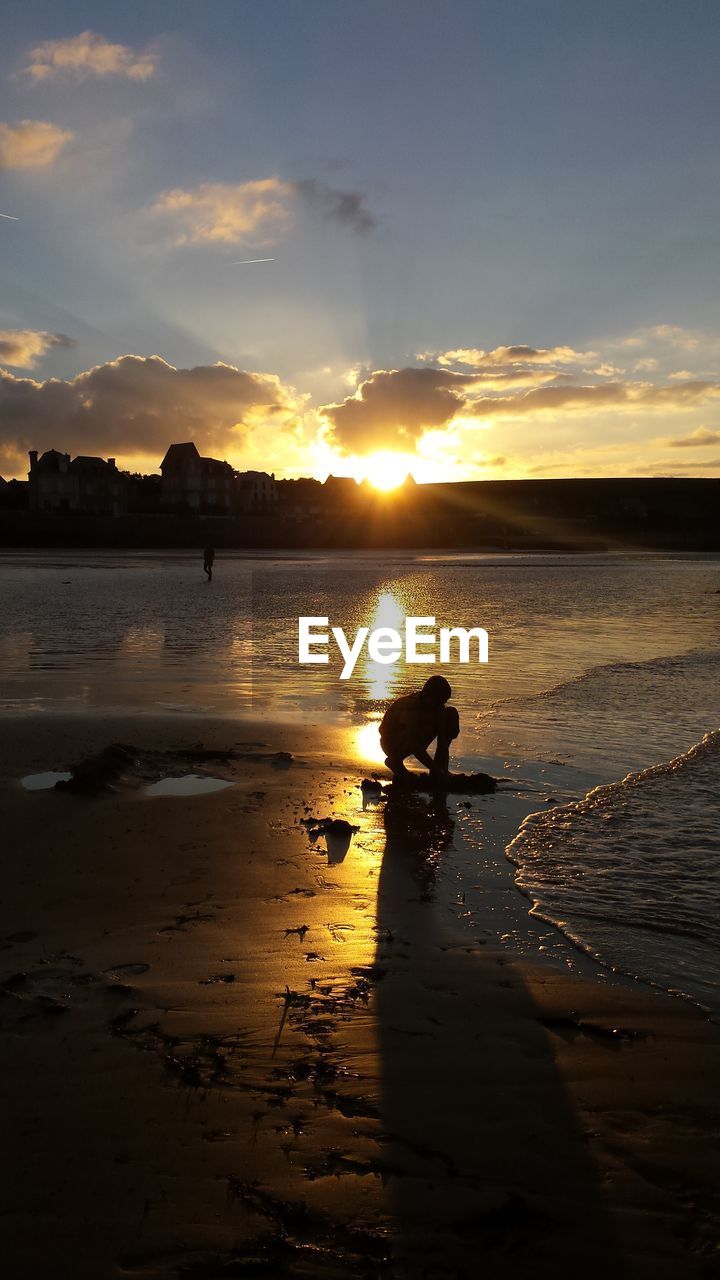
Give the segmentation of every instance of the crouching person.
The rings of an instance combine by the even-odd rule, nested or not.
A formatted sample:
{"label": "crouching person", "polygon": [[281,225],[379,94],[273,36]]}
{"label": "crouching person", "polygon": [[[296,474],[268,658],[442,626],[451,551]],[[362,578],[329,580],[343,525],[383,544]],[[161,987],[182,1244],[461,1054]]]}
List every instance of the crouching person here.
{"label": "crouching person", "polygon": [[[389,707],[380,725],[381,744],[386,754],[386,765],[398,780],[411,778],[412,774],[406,769],[404,762],[408,757],[414,757],[429,770],[432,781],[441,782],[449,776],[449,760],[450,744],[458,737],[460,728],[459,716],[455,707],[446,705],[453,691],[445,677],[436,675],[429,678],[421,690],[401,697]],[[437,740],[434,758],[430,756],[428,748]]]}

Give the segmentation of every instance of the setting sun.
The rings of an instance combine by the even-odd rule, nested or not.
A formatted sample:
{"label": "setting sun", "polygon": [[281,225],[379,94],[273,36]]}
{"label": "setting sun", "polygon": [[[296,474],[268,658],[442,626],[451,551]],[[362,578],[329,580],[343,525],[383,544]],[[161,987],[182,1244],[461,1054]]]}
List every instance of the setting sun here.
{"label": "setting sun", "polygon": [[410,471],[411,460],[407,455],[388,452],[382,452],[371,455],[367,460],[364,476],[374,488],[386,492],[397,488],[404,483]]}

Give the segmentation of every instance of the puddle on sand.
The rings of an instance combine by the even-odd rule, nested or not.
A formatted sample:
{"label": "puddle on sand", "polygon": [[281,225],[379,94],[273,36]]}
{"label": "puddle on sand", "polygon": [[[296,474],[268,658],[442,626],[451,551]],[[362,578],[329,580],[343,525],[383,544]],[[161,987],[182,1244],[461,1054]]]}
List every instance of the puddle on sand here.
{"label": "puddle on sand", "polygon": [[234,784],[230,781],[205,775],[196,775],[192,774],[179,777],[166,778],[148,785],[146,794],[154,796],[191,796],[211,793],[226,789]]}
{"label": "puddle on sand", "polygon": [[70,772],[50,771],[25,776],[21,780],[21,784],[23,788],[29,791],[52,789],[59,781],[68,781],[73,777]]}

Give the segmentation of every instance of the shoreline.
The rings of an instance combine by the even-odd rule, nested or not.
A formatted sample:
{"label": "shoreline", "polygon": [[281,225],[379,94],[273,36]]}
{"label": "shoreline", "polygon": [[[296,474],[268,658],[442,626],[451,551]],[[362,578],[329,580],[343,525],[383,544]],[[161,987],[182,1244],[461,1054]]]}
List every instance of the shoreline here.
{"label": "shoreline", "polygon": [[[540,904],[515,882],[519,865],[509,853],[526,820],[545,814],[545,802],[551,792],[556,812],[582,799],[585,793],[601,785],[587,769],[574,769],[574,786],[568,790],[566,767],[513,761],[521,785],[516,789],[503,756],[462,755],[459,768],[495,771],[502,787],[485,799],[475,796],[466,807],[461,794],[447,798],[456,818],[441,873],[449,910],[455,913],[461,942],[472,918],[475,930],[516,959],[542,965],[553,965],[585,979],[667,996],[686,1003],[704,1017],[711,1016],[699,999],[686,992],[668,992],[662,985],[616,967],[564,931],[552,918],[532,909]],[[254,750],[289,751],[301,768],[330,770],[352,780],[356,792],[346,790],[344,806],[354,821],[361,799],[359,784],[363,776],[379,777],[385,783],[390,778],[383,766],[348,756],[347,732],[316,721],[298,718],[262,723],[252,716],[193,714],[179,710],[61,709],[4,712],[28,747],[39,736],[46,749],[34,756],[33,772],[68,769],[77,759],[94,753],[116,741],[135,745],[137,726],[158,751],[169,750],[179,741],[198,742],[198,736]],[[307,751],[306,730],[319,728],[326,737],[325,747]],[[66,756],[58,756],[57,737],[39,732],[51,726],[59,730],[60,742],[76,744]],[[492,810],[492,825],[480,822],[478,831],[471,831],[478,806]],[[457,903],[449,901],[453,877],[463,881]],[[200,772],[219,776],[224,770],[203,761]],[[176,762],[168,762],[169,771],[181,772]]]}
{"label": "shoreline", "polygon": [[[3,1085],[13,1183],[4,1212],[13,1275],[180,1277],[239,1273],[362,1277],[476,1273],[478,1264],[544,1278],[578,1262],[589,1275],[707,1276],[720,1225],[715,1193],[720,1171],[710,1134],[720,1121],[715,1084],[720,1066],[720,1030],[676,998],[594,978],[518,954],[482,934],[508,887],[493,873],[494,843],[478,872],[477,905],[452,899],[464,818],[419,801],[400,815],[361,807],[358,769],[346,764],[331,734],[309,752],[291,728],[214,722],[170,716],[109,719],[84,716],[7,717],[0,767],[6,845],[0,1019],[10,1051]],[[123,739],[158,752],[182,744],[205,751],[241,743],[245,758],[203,769],[233,778],[228,790],[193,798],[150,798],[129,787],[95,797],[21,790],[14,780]],[[300,819],[345,815],[359,829],[343,854],[310,837]],[[297,755],[290,768],[274,767],[266,752],[282,749]],[[485,828],[493,817],[495,796],[481,812]]]}

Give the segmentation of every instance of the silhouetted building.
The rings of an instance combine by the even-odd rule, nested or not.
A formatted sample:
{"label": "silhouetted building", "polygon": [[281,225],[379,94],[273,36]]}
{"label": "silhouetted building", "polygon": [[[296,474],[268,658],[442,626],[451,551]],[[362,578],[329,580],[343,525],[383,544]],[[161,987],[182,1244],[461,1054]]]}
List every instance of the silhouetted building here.
{"label": "silhouetted building", "polygon": [[133,514],[150,514],[154,515],[160,513],[160,501],[162,480],[159,474],[146,475],[138,473],[127,474],[128,496],[128,513]]}
{"label": "silhouetted building", "polygon": [[283,513],[297,517],[319,516],[324,510],[324,488],[320,481],[312,478],[300,478],[296,479],[284,479],[276,482],[277,486],[280,509]]}
{"label": "silhouetted building", "polygon": [[339,477],[330,474],[323,483],[323,496],[326,507],[336,510],[348,507],[354,510],[362,493],[361,487],[353,477]]}
{"label": "silhouetted building", "polygon": [[106,460],[99,457],[80,455],[71,461],[70,455],[51,449],[38,456],[37,450],[29,451],[30,469],[28,474],[30,510],[41,512],[62,512],[96,516],[116,517],[125,513],[127,506],[127,484],[125,476],[117,470],[114,457]]}
{"label": "silhouetted building", "polygon": [[236,488],[237,508],[242,513],[266,513],[276,511],[278,504],[278,488],[274,473],[270,474],[258,471],[238,472],[236,479]]}
{"label": "silhouetted building", "polygon": [[230,514],[233,500],[234,474],[232,467],[226,462],[200,455],[194,442],[171,444],[160,466],[162,476],[160,502],[164,509],[199,513]]}
{"label": "silhouetted building", "polygon": [[29,481],[13,479],[0,485],[0,507],[5,510],[27,510],[29,501]]}

